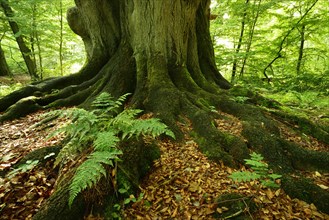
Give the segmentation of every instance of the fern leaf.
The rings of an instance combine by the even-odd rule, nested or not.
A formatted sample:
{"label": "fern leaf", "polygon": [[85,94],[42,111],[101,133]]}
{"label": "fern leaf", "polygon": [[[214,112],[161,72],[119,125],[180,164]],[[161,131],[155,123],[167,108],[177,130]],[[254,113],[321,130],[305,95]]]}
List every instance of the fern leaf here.
{"label": "fern leaf", "polygon": [[69,206],[71,206],[75,198],[78,194],[79,193],[84,190],[88,187],[90,187],[98,181],[105,172],[106,175],[106,172],[103,166],[99,163],[94,163],[89,160],[87,160],[82,164],[78,167],[77,171],[73,178],[69,191],[70,192],[69,201]]}
{"label": "fern leaf", "polygon": [[269,166],[267,164],[261,161],[258,161],[245,159],[246,163],[247,164],[253,166],[251,167],[266,168]]}
{"label": "fern leaf", "polygon": [[95,152],[90,155],[87,160],[80,165],[77,170],[74,176],[70,187],[69,206],[71,206],[74,200],[79,193],[89,187],[90,188],[98,182],[102,176],[106,176],[106,171],[102,164],[107,164],[113,166],[113,160],[119,160],[118,155],[123,153],[120,150],[114,149],[109,152]]}
{"label": "fern leaf", "polygon": [[119,157],[117,157],[123,153],[122,151],[115,148],[111,148],[109,151],[103,152],[99,152],[97,151],[92,153],[89,158],[91,158],[89,159],[94,161],[92,162],[99,163],[103,163],[108,165],[113,166],[113,160],[116,161],[120,160],[119,159]]}
{"label": "fern leaf", "polygon": [[128,137],[129,139],[133,136],[147,135],[151,135],[152,137],[156,137],[162,134],[165,134],[173,138],[175,138],[174,133],[170,131],[168,127],[158,119],[154,118],[144,120],[138,119],[133,119],[137,114],[141,113],[141,110],[129,110],[129,112],[123,112],[113,121],[113,125],[119,130],[123,132],[122,138]]}
{"label": "fern leaf", "polygon": [[110,131],[101,132],[97,134],[96,139],[94,142],[94,146],[96,151],[105,151],[109,148],[111,147],[115,147],[116,145],[120,140],[116,135],[116,133],[110,130]]}
{"label": "fern leaf", "polygon": [[282,177],[282,175],[276,174],[270,174],[267,176],[274,180],[278,179]]}
{"label": "fern leaf", "polygon": [[92,103],[92,106],[98,109],[103,109],[107,107],[113,106],[114,104],[113,97],[108,93],[104,92],[102,93],[98,96],[96,98]]}
{"label": "fern leaf", "polygon": [[252,152],[254,153],[250,154],[251,158],[251,160],[257,161],[261,161],[265,158],[260,154],[255,153],[257,152]]}
{"label": "fern leaf", "polygon": [[237,171],[239,172],[235,172],[230,175],[230,179],[231,177],[234,181],[243,182],[259,179],[261,176],[254,172],[244,171]]}

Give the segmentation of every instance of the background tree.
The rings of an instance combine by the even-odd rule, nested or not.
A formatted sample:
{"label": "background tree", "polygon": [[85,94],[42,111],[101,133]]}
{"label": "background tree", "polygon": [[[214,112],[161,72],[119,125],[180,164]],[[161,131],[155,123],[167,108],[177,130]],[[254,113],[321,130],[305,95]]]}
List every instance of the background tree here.
{"label": "background tree", "polygon": [[3,38],[5,33],[1,36],[0,37],[0,76],[9,76],[11,75],[11,71],[10,70],[6,59],[5,54],[2,48],[1,43],[1,42]]}
{"label": "background tree", "polygon": [[[245,26],[247,18],[247,11],[249,7],[250,1],[248,0],[246,0],[245,3],[243,11],[240,34],[236,48],[236,52],[237,56],[240,52],[240,50],[242,45],[243,37],[244,39]],[[237,68],[237,60],[236,57],[233,61],[232,73],[232,77],[231,77],[232,82],[234,82],[234,77],[235,79]]]}
{"label": "background tree", "polygon": [[[65,19],[61,20],[60,9],[61,11],[61,2],[57,1],[49,2],[41,0],[26,0],[28,1],[11,0],[10,5],[15,12],[15,21],[20,28],[20,33],[24,36],[26,36],[26,44],[31,50],[32,60],[36,62],[37,71],[40,78],[46,78],[52,76],[61,75],[61,69],[63,70],[63,74],[66,75],[78,71],[85,61],[84,47],[81,43],[81,38],[73,33],[70,29]],[[18,54],[19,50],[14,36],[7,33],[3,41],[3,50],[8,54],[7,58],[8,64],[15,76],[16,75],[28,71],[23,60]],[[73,3],[73,0],[64,0],[62,3],[62,10],[66,11]],[[62,69],[61,67],[60,63],[62,63]]]}
{"label": "background tree", "polygon": [[[281,135],[279,125],[285,123],[293,124],[292,128],[313,136],[328,145],[329,135],[328,130],[305,119],[281,111],[279,103],[271,101],[240,87],[234,87],[217,71],[211,37],[209,32],[210,0],[169,0],[165,1],[151,0],[147,1],[119,0],[114,1],[98,0],[75,0],[76,6],[68,10],[67,17],[71,29],[83,39],[87,54],[87,62],[79,73],[57,78],[46,79],[37,84],[30,85],[0,99],[0,111],[5,111],[0,121],[8,120],[38,110],[64,106],[78,105],[89,108],[92,101],[102,92],[108,92],[117,97],[127,93],[133,93],[126,106],[139,108],[152,113],[168,125],[175,133],[178,139],[182,140],[183,134],[176,122],[180,119],[184,123],[190,123],[194,131],[190,133],[199,145],[201,151],[217,162],[221,161],[230,166],[238,166],[248,155],[250,150],[256,151],[264,156],[275,172],[283,175],[282,184],[288,194],[313,203],[322,211],[328,211],[329,193],[302,178],[292,178],[301,170],[315,170],[327,172],[329,168],[329,152],[316,152],[284,140]],[[81,196],[73,202],[71,212],[67,205],[67,186],[70,181],[70,172],[63,179],[61,186],[34,218],[38,219],[81,218],[86,203]],[[243,138],[217,130],[214,118],[226,117],[221,112],[227,113],[239,118],[242,124]],[[131,167],[129,176],[140,177],[140,173]],[[142,149],[139,154],[132,154],[138,160],[140,155],[147,150]],[[114,191],[103,192],[112,195]],[[303,192],[307,190],[307,197]]]}
{"label": "background tree", "polygon": [[14,13],[12,9],[6,0],[1,0],[1,5],[4,12],[8,20],[9,24],[16,39],[17,43],[19,47],[29,73],[32,78],[38,78],[37,72],[36,65],[35,61],[33,60],[31,50],[30,50],[25,42],[24,38],[21,33],[20,29],[17,23],[14,19]]}
{"label": "background tree", "polygon": [[[217,57],[217,63],[225,76],[231,77],[231,68],[234,58],[237,62],[237,68],[246,74],[245,81],[248,77],[257,78],[262,78],[265,67],[268,74],[271,76],[275,75],[277,79],[284,78],[295,78],[300,46],[300,32],[302,29],[302,24],[306,24],[306,29],[301,73],[307,73],[316,76],[324,72],[327,68],[325,62],[328,52],[328,45],[326,42],[328,29],[324,24],[328,19],[328,15],[322,10],[328,7],[328,2],[323,0],[315,1],[306,1],[302,2],[289,0],[283,1],[276,1],[266,0],[264,1],[256,1],[250,2],[246,21],[247,27],[244,41],[238,54],[233,50],[233,45],[237,45],[240,33],[231,29],[239,25],[238,21],[243,20],[242,5],[244,1],[220,1],[214,5],[213,11],[218,10],[220,15],[212,24],[211,28],[215,39],[215,52],[220,50],[221,52]],[[283,42],[282,57],[277,59],[277,52]],[[283,43],[284,35],[288,33],[292,29],[293,29]],[[296,26],[300,18],[306,13],[301,23]],[[252,36],[252,46],[248,46],[250,36]],[[274,58],[276,59],[272,65],[267,66]],[[244,64],[244,58],[248,58],[248,62]],[[322,58],[319,58],[319,54],[322,54]],[[324,44],[319,46],[320,41]]]}

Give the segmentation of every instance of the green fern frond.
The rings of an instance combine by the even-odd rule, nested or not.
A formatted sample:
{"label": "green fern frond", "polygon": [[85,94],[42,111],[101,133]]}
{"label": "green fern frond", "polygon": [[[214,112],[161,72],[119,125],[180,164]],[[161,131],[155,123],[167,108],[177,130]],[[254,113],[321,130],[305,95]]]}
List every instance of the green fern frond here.
{"label": "green fern frond", "polygon": [[155,137],[164,134],[169,136],[175,139],[174,133],[163,123],[158,119],[153,118],[144,120],[135,118],[143,111],[138,109],[127,109],[123,110],[123,105],[129,94],[121,95],[116,101],[109,93],[102,93],[91,103],[94,110],[90,111],[78,108],[74,108],[54,111],[52,114],[61,118],[69,119],[67,124],[53,134],[56,135],[64,133],[69,141],[61,150],[55,161],[56,166],[61,163],[75,157],[80,152],[93,145],[93,152],[89,155],[87,160],[78,167],[70,185],[69,205],[71,206],[78,193],[96,184],[102,176],[106,176],[106,170],[103,165],[113,166],[115,162],[119,160],[119,155],[123,153],[117,147],[118,143],[125,137],[129,138],[133,136],[149,135]]}
{"label": "green fern frond", "polygon": [[149,135],[153,137],[154,138],[161,135],[161,134],[165,134],[173,138],[175,138],[173,132],[169,130],[167,126],[158,119],[154,118],[150,118],[152,119],[140,120],[136,120],[131,124],[133,125],[129,128],[130,129],[124,132],[127,132],[123,134],[123,138],[127,135],[129,139],[132,136]]}
{"label": "green fern frond", "polygon": [[115,161],[119,160],[118,155],[122,154],[122,151],[114,148],[109,152],[95,152],[90,155],[87,160],[80,165],[77,169],[76,173],[73,178],[69,191],[70,192],[69,199],[69,206],[71,206],[74,200],[79,193],[87,188],[90,188],[98,182],[102,176],[106,176],[106,171],[103,165],[104,164],[113,166],[113,160]]}
{"label": "green fern frond", "polygon": [[95,98],[95,99],[92,103],[92,107],[94,107],[98,109],[102,109],[116,105],[115,104],[114,98],[108,93],[104,92]]}
{"label": "green fern frond", "polygon": [[251,160],[257,161],[261,161],[265,158],[260,154],[255,153],[257,152],[252,152],[254,153],[250,154],[251,158]]}
{"label": "green fern frond", "polygon": [[116,100],[114,102],[114,99],[109,93],[103,92],[92,102],[92,106],[95,108],[94,112],[96,112],[101,118],[105,115],[109,115],[107,114],[114,115],[119,113],[120,106],[121,107],[122,106],[126,99],[130,94],[130,93],[125,94],[121,96]]}
{"label": "green fern frond", "polygon": [[254,152],[255,153],[250,154],[251,158],[252,159],[245,159],[246,163],[246,164],[250,165],[253,172],[246,171],[240,172],[240,171],[232,173],[230,176],[234,181],[239,181],[237,182],[245,181],[249,181],[257,179],[259,179],[262,185],[266,187],[275,187],[273,188],[279,187],[279,185],[275,183],[275,180],[282,177],[281,175],[275,174],[271,174],[269,173],[268,164],[262,161],[264,159],[262,155]]}
{"label": "green fern frond", "polygon": [[261,176],[258,174],[254,172],[244,171],[237,171],[239,172],[235,172],[230,175],[230,179],[231,177],[234,181],[243,182],[259,179]]}
{"label": "green fern frond", "polygon": [[258,168],[267,168],[268,166],[265,162],[252,160],[246,159],[245,158],[246,164],[247,164],[251,166],[253,169],[253,167]]}
{"label": "green fern frond", "polygon": [[127,109],[123,111],[114,118],[111,121],[111,125],[117,126],[121,126],[121,124],[123,125],[127,124],[131,124],[132,122],[136,117],[138,115],[143,112],[142,110],[138,109]]}
{"label": "green fern frond", "polygon": [[110,130],[111,131],[107,131],[98,133],[97,134],[96,138],[94,142],[94,146],[96,151],[105,151],[112,147],[115,147],[120,140],[117,136],[118,135],[114,132]]}
{"label": "green fern frond", "polygon": [[164,134],[173,138],[175,138],[175,136],[173,132],[163,123],[158,119],[154,118],[142,120],[143,119],[135,119],[137,115],[138,115],[143,112],[141,111],[143,110],[135,109],[127,109],[122,112],[116,116],[112,121],[111,119],[110,125],[112,126],[123,133],[122,138],[126,138],[127,137],[129,138],[133,136],[148,135],[155,137]]}

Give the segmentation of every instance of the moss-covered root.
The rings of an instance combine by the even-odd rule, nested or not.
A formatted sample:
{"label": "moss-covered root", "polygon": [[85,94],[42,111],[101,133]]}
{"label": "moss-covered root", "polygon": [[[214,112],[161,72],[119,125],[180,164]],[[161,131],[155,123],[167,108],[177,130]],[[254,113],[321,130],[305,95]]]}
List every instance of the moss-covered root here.
{"label": "moss-covered root", "polygon": [[134,141],[126,141],[119,147],[123,150],[122,162],[118,164],[118,171],[116,177],[117,182],[115,184],[109,174],[107,178],[103,178],[92,188],[82,192],[75,198],[71,207],[68,206],[69,196],[69,186],[76,167],[72,167],[60,180],[57,180],[58,186],[54,194],[50,197],[33,218],[35,220],[59,220],[76,220],[83,219],[86,214],[89,214],[90,209],[92,206],[94,212],[97,212],[102,215],[105,215],[106,219],[112,219],[111,213],[107,213],[107,211],[112,209],[114,204],[118,203],[118,195],[116,191],[121,188],[129,188],[132,194],[136,191],[141,180],[149,170],[152,164],[152,162],[160,156],[160,151],[156,144],[145,144],[142,140]]}
{"label": "moss-covered root", "polygon": [[313,203],[318,209],[318,210],[323,212],[329,214],[329,192],[320,188],[320,187],[316,185],[309,180],[304,178],[295,178],[285,175],[282,179],[282,187],[288,195],[289,195],[293,198],[297,198],[309,203]]}
{"label": "moss-covered root", "polygon": [[37,213],[33,216],[33,220],[59,220],[57,219],[66,220],[73,220],[82,219],[85,214],[85,205],[83,197],[80,195],[76,198],[71,207],[71,209],[68,205],[69,193],[69,184],[66,185],[55,191],[53,195],[49,198],[48,198],[46,202]]}
{"label": "moss-covered root", "polygon": [[296,144],[287,141],[281,138],[279,133],[274,132],[266,127],[271,127],[265,123],[259,122],[253,121],[255,122],[243,122],[243,128],[242,135],[247,139],[249,144],[253,147],[253,150],[259,152],[264,156],[266,160],[276,172],[283,173],[293,172],[296,170],[308,170],[312,171],[315,170],[327,172],[329,171],[329,152],[320,152],[308,150],[301,147]]}
{"label": "moss-covered root", "polygon": [[329,144],[329,135],[328,128],[320,127],[322,126],[317,125],[310,120],[306,118],[299,116],[291,114],[282,111],[274,110],[276,111],[272,111],[272,114],[279,118],[278,119],[287,123],[295,125],[295,129],[297,129],[304,133],[314,137],[318,139],[320,141],[324,143]]}

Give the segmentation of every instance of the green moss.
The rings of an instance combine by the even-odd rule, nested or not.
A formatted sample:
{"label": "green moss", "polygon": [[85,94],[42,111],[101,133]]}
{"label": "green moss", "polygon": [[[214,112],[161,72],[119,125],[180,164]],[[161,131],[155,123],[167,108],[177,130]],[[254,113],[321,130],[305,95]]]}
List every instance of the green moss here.
{"label": "green moss", "polygon": [[292,157],[291,161],[294,168],[301,170],[318,171],[329,172],[329,154],[328,152],[324,152],[316,151],[305,149],[295,144],[285,141],[283,141],[283,145],[287,151]]}
{"label": "green moss", "polygon": [[329,133],[324,129],[322,127],[315,124],[305,117],[295,114],[291,112],[290,113],[286,112],[278,111],[272,112],[285,120],[297,125],[297,129],[306,134],[310,135],[327,144],[329,144]]}
{"label": "green moss", "polygon": [[297,198],[302,200],[308,203],[313,203],[318,209],[318,210],[326,213],[329,214],[329,192],[320,188],[320,187],[314,184],[309,180],[301,177],[299,178],[295,178],[288,176],[284,176],[284,178],[282,178],[282,184],[281,184],[286,193],[292,197],[293,198]]}
{"label": "green moss", "polygon": [[253,95],[253,94],[250,90],[245,87],[239,86],[236,86],[232,87],[229,91],[230,94],[234,96],[240,96],[249,97]]}
{"label": "green moss", "polygon": [[254,149],[252,150],[263,155],[266,161],[270,166],[272,168],[277,172],[281,173],[289,172],[293,170],[292,164],[290,163],[292,155],[288,154],[284,149],[284,144],[279,137],[272,133],[272,131],[267,129],[262,123],[258,122],[243,122],[243,128],[242,135],[247,139],[250,146]]}

